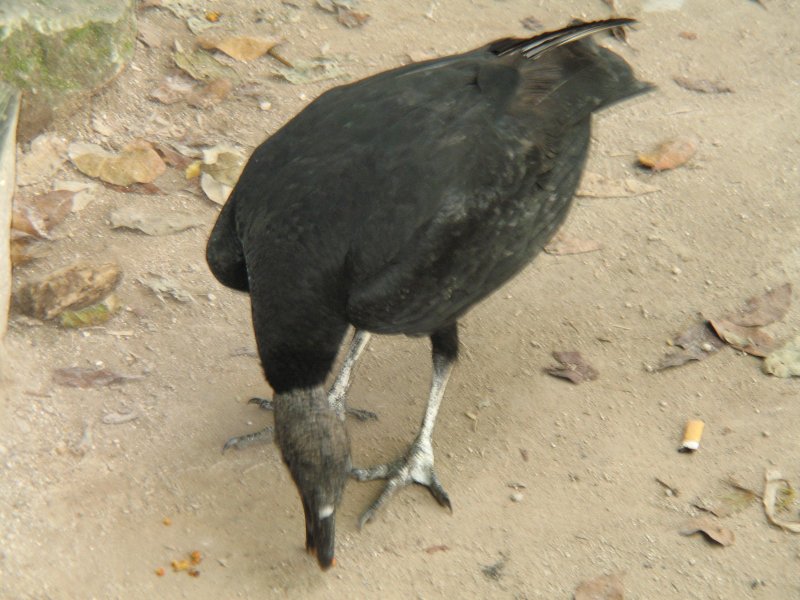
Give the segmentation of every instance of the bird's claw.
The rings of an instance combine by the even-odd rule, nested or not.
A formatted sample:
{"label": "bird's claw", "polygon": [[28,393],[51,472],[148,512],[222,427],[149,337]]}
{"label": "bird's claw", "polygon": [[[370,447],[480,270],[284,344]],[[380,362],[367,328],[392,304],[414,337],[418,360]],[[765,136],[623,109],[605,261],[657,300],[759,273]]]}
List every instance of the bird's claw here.
{"label": "bird's claw", "polygon": [[267,442],[272,440],[273,436],[273,427],[267,427],[259,431],[229,438],[225,443],[222,449],[223,453],[232,448],[241,449],[255,442]]}
{"label": "bird's claw", "polygon": [[415,483],[427,488],[438,504],[452,512],[452,506],[448,495],[441,484],[434,470],[432,453],[421,451],[420,446],[415,442],[406,457],[395,462],[362,469],[354,468],[351,472],[352,476],[359,481],[369,481],[377,479],[387,479],[387,483],[379,496],[361,515],[358,522],[360,528],[373,519],[376,513],[398,490]]}

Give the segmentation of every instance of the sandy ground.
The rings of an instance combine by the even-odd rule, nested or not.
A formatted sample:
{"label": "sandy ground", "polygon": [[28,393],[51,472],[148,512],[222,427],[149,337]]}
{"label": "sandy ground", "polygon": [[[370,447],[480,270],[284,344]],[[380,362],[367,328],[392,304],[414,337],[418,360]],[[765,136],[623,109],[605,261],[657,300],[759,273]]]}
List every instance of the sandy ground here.
{"label": "sandy ground", "polygon": [[[254,354],[247,297],[221,288],[204,267],[204,244],[218,209],[173,169],[156,182],[166,194],[125,194],[105,187],[90,206],[61,225],[43,260],[15,270],[15,285],[78,259],[119,262],[126,276],[118,291],[126,308],[104,327],[72,332],[13,315],[7,343],[12,354],[13,382],[4,391],[0,456],[0,595],[4,598],[423,598],[446,597],[569,598],[582,579],[623,571],[626,599],[800,598],[800,537],[769,526],[759,502],[721,521],[737,538],[728,548],[677,533],[686,520],[700,513],[692,504],[724,494],[728,475],[760,492],[765,468],[775,466],[799,484],[798,382],[763,375],[758,360],[727,348],[705,361],[658,373],[646,371],[667,349],[665,342],[700,312],[711,315],[735,308],[747,297],[783,282],[800,283],[798,59],[800,4],[789,0],[686,1],[681,11],[645,12],[632,0],[620,8],[642,20],[625,45],[603,38],[660,89],[597,116],[589,170],[615,178],[632,177],[659,187],[660,192],[630,199],[579,198],[565,227],[570,234],[604,245],[594,254],[542,257],[462,321],[463,357],[451,380],[434,437],[438,472],[454,503],[451,516],[421,488],[406,489],[362,532],[355,519],[381,485],[350,483],[338,515],[338,567],[323,574],[303,551],[303,511],[273,444],[220,454],[225,438],[267,425],[272,416],[246,404],[248,397],[269,394]],[[603,2],[457,1],[361,2],[372,18],[363,28],[347,29],[306,0],[296,10],[280,2],[231,0],[204,4],[223,13],[221,31],[283,36],[286,56],[309,59],[324,45],[354,79],[407,62],[409,53],[446,54],[475,47],[494,38],[527,33],[519,21],[531,16],[554,28],[574,17],[599,18],[609,15]],[[233,142],[248,151],[335,81],[295,86],[269,77],[275,59],[230,64],[256,89],[255,98],[239,89],[222,104],[203,110],[146,99],[170,68],[169,45],[174,37],[189,45],[193,35],[168,11],[149,8],[139,19],[164,30],[164,48],[138,47],[132,66],[78,112],[52,126],[66,140],[89,140],[117,149],[134,137],[166,141],[189,134],[208,143]],[[430,373],[427,341],[384,336],[371,342],[352,388],[350,404],[379,412],[379,422],[350,422],[355,463],[369,464],[395,457],[411,441],[422,414]],[[193,211],[207,226],[160,238],[109,228],[108,213],[123,204]],[[634,167],[634,153],[678,134],[696,136],[700,149],[688,166],[651,175]],[[54,367],[100,365],[144,379],[82,391],[53,384]],[[599,380],[575,386],[542,373],[554,350],[579,350],[600,372]],[[172,276],[195,295],[195,303],[162,302],[135,280],[148,272]],[[693,416],[708,423],[701,450],[691,455],[676,452],[684,422]],[[676,74],[724,81],[735,93],[706,95],[683,90],[671,80]],[[169,563],[196,549],[204,555],[199,578],[171,572]],[[772,331],[783,338],[796,333],[800,309],[796,307]],[[139,417],[121,424],[105,424],[103,416],[132,411]],[[82,179],[69,165],[58,176]],[[259,110],[258,99],[269,99],[272,109]],[[678,490],[669,496],[656,477]]]}

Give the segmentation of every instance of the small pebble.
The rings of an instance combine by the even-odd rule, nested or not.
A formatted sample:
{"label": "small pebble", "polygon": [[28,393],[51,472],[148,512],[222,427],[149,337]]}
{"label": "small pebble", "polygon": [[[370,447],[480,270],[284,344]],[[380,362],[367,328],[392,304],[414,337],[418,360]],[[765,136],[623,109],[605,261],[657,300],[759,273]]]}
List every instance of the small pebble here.
{"label": "small pebble", "polygon": [[518,503],[522,501],[524,497],[522,493],[518,492],[515,492],[510,495],[510,498],[513,502]]}

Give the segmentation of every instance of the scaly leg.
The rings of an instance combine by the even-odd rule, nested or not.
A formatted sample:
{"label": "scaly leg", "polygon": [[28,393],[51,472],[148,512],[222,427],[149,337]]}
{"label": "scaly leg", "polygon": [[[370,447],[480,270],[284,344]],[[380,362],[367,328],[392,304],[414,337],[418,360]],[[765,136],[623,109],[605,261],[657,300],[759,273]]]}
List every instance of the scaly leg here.
{"label": "scaly leg", "polygon": [[376,479],[387,479],[388,481],[383,491],[361,516],[359,520],[359,527],[373,519],[376,512],[396,491],[413,483],[426,486],[438,503],[452,511],[452,507],[448,495],[439,481],[434,469],[434,456],[432,446],[432,435],[437,415],[446,386],[458,353],[457,328],[455,324],[431,335],[433,360],[433,374],[429,397],[422,425],[414,441],[403,456],[391,463],[364,469],[352,469],[353,476],[361,482]]}
{"label": "scaly leg", "polygon": [[[346,395],[351,383],[352,376],[356,364],[371,337],[371,333],[361,330],[356,330],[341,369],[334,382],[328,394],[328,402],[340,414],[344,411],[347,415],[352,416],[361,421],[377,420],[377,414],[367,410],[347,408],[345,401]],[[256,442],[268,442],[272,440],[273,434],[272,425],[256,432],[230,438],[223,446],[223,452],[232,447],[239,449]],[[273,410],[272,400],[263,398],[250,398],[249,403],[258,405],[264,410]]]}

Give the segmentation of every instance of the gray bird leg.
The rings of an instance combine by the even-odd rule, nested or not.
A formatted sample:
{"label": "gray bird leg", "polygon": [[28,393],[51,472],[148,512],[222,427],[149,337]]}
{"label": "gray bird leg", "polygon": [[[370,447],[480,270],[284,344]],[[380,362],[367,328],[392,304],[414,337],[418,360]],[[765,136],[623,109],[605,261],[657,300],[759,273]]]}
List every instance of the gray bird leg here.
{"label": "gray bird leg", "polygon": [[[361,421],[378,420],[377,414],[368,410],[347,408],[345,398],[351,384],[352,376],[356,364],[371,337],[371,333],[361,330],[356,330],[341,368],[328,394],[328,402],[340,415],[344,409],[344,413]],[[270,442],[273,437],[273,430],[272,425],[256,432],[230,438],[226,442],[223,447],[223,452],[233,447],[240,449],[255,442]],[[273,405],[271,399],[259,398],[251,398],[248,403],[257,404],[260,408],[272,411]]]}
{"label": "gray bird leg", "polygon": [[457,336],[455,340],[456,348],[453,352],[440,352],[434,339],[432,384],[422,425],[414,441],[410,446],[404,456],[391,463],[364,469],[353,469],[352,475],[361,482],[377,479],[388,479],[386,486],[380,495],[359,518],[359,527],[372,520],[376,512],[397,491],[413,483],[427,487],[438,503],[453,511],[448,495],[439,481],[434,470],[434,456],[432,446],[432,435],[435,422],[448,380],[455,362],[455,354],[457,350]]}

